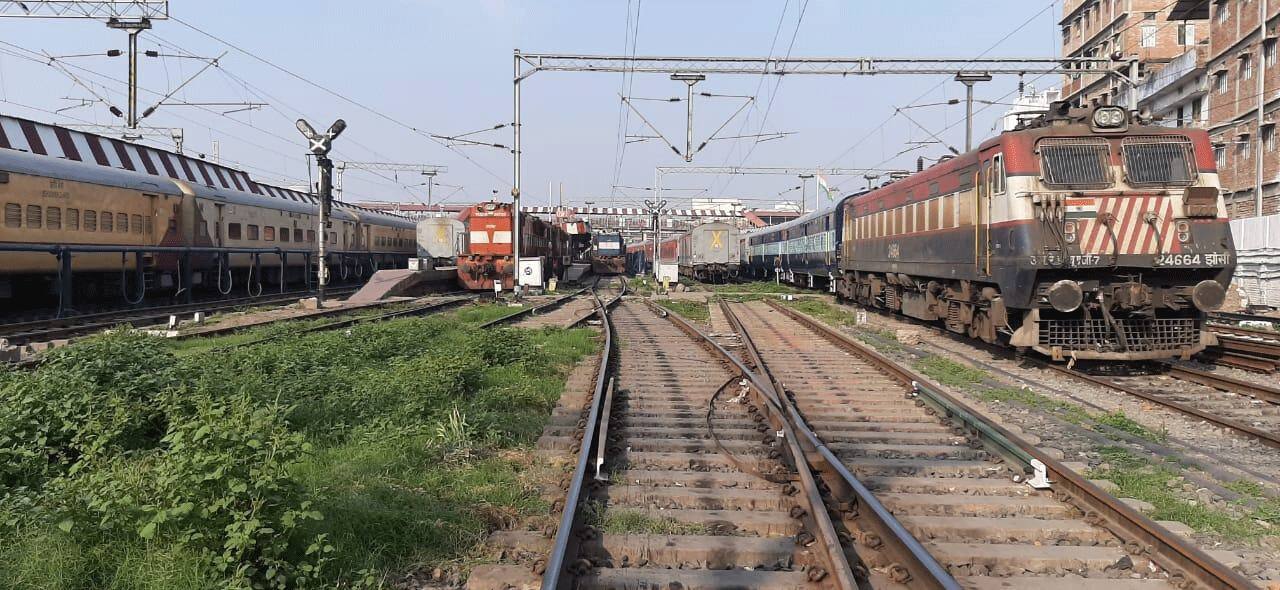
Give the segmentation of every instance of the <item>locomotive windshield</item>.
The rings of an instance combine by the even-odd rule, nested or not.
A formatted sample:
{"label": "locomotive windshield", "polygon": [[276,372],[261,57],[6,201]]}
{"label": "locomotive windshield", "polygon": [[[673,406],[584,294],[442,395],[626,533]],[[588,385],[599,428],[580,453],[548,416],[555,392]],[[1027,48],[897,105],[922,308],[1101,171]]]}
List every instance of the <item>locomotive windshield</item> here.
{"label": "locomotive windshield", "polygon": [[1103,138],[1046,138],[1039,145],[1044,182],[1051,187],[1072,188],[1108,188],[1112,184],[1110,164],[1110,148],[1108,140]]}
{"label": "locomotive windshield", "polygon": [[597,250],[600,254],[613,256],[621,254],[622,250],[621,236],[611,235],[605,236],[599,236],[597,240]]}
{"label": "locomotive windshield", "polygon": [[1196,171],[1193,167],[1194,154],[1191,140],[1184,136],[1153,136],[1124,138],[1123,150],[1126,178],[1129,184],[1135,186],[1188,186],[1196,180]]}

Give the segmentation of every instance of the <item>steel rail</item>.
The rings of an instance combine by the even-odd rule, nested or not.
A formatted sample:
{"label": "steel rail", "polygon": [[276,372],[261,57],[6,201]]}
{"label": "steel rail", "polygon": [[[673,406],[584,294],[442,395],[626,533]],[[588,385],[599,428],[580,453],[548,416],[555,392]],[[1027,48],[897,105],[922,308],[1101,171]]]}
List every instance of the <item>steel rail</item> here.
{"label": "steel rail", "polygon": [[[820,543],[831,571],[839,588],[850,590],[860,587],[853,567],[822,499],[811,469],[811,461],[801,444],[802,439],[798,437],[794,411],[788,412],[779,393],[772,384],[750,368],[738,357],[729,352],[708,335],[699,330],[685,318],[649,300],[645,300],[646,304],[657,310],[693,339],[711,350],[734,367],[752,384],[753,388],[765,401],[766,414],[775,431],[781,433],[793,466],[799,477],[802,485],[800,499],[805,505],[806,513],[803,517],[808,528],[816,530],[815,541]],[[859,572],[864,578],[870,573],[865,565],[859,564]],[[813,441],[812,432],[803,430],[808,440]]]}
{"label": "steel rail", "polygon": [[[1193,584],[1202,588],[1246,590],[1256,588],[1250,581],[1190,543],[1104,491],[1054,458],[995,423],[987,421],[986,428],[999,434],[1045,465],[1050,479],[1060,499],[1069,502],[1077,502],[1103,526],[1125,541],[1126,549],[1149,554],[1154,561],[1170,573],[1170,581],[1177,588],[1181,584]],[[848,351],[882,367],[905,382],[926,382],[923,377],[901,366],[863,344],[807,315],[769,301],[770,305]],[[933,394],[967,411],[974,416],[982,416],[959,400],[940,390],[932,390]]]}
{"label": "steel rail", "polygon": [[1192,406],[1168,399],[1100,377],[1086,374],[1076,370],[1053,364],[1044,364],[1043,366],[1068,376],[1145,400],[1194,418],[1255,438],[1271,446],[1280,447],[1280,438],[1276,435],[1251,426]]}
{"label": "steel rail", "polygon": [[[111,327],[124,323],[139,325],[149,325],[163,321],[173,315],[203,311],[213,312],[250,305],[269,305],[295,299],[313,293],[313,291],[295,291],[283,294],[273,294],[269,296],[250,297],[163,306],[151,306],[40,320],[0,325],[0,338],[9,339],[11,344],[24,344],[37,338],[66,337]],[[354,292],[359,287],[346,287],[337,292],[342,293]]]}
{"label": "steel rail", "polygon": [[1236,393],[1240,393],[1267,403],[1280,405],[1280,389],[1227,376],[1188,367],[1168,365],[1169,373],[1176,378],[1194,382],[1221,390]]}
{"label": "steel rail", "polygon": [[512,322],[527,316],[531,316],[558,308],[574,298],[585,293],[594,291],[594,286],[586,287],[560,297],[550,302],[534,307],[528,307],[514,313],[480,324],[478,327],[482,329],[488,328]]}
{"label": "steel rail", "polygon": [[1280,317],[1263,316],[1244,313],[1226,312],[1213,312],[1208,315],[1210,320],[1227,321],[1234,322],[1251,321],[1269,323],[1280,329]]}
{"label": "steel rail", "polygon": [[896,582],[904,583],[914,581],[931,588],[958,590],[961,586],[915,537],[844,464],[809,427],[794,404],[785,394],[785,389],[757,348],[752,337],[725,299],[719,299],[719,305],[760,373],[767,379],[776,395],[785,402],[787,411],[796,427],[804,433],[807,446],[820,457],[816,470],[827,475],[826,482],[834,495],[846,505],[856,508],[855,517],[870,525],[881,540],[893,539],[897,542],[886,545],[885,551],[893,555],[898,568]]}
{"label": "steel rail", "polygon": [[[573,478],[568,488],[562,515],[551,552],[548,556],[541,586],[542,590],[565,590],[571,587],[573,575],[567,571],[569,556],[577,554],[581,539],[578,533],[584,513],[579,507],[585,496],[589,473],[596,454],[592,451],[606,443],[600,437],[603,406],[607,396],[607,384],[612,381],[611,369],[614,365],[611,360],[616,350],[613,330],[608,311],[610,305],[602,301],[592,287],[592,295],[596,301],[604,339],[604,345],[582,437]],[[612,302],[621,301],[621,293]]]}
{"label": "steel rail", "polygon": [[[252,346],[299,335],[344,328],[359,324],[369,323],[438,313],[462,304],[471,302],[475,300],[475,296],[468,295],[387,313],[365,317],[354,317],[309,327],[281,334],[276,334],[259,339],[218,348],[213,352],[232,350]],[[288,321],[292,319],[306,319],[306,315],[301,318],[286,318],[281,321]],[[341,311],[353,312],[359,309]],[[196,338],[202,335],[191,335]]]}

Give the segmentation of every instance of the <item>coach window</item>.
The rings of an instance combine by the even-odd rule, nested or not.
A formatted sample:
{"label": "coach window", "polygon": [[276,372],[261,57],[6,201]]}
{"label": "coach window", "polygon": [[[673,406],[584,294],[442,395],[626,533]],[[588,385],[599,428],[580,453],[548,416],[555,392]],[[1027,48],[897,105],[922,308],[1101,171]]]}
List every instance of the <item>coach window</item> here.
{"label": "coach window", "polygon": [[117,225],[117,231],[121,233],[128,233],[129,229],[129,215],[119,211],[116,215]]}
{"label": "coach window", "polygon": [[259,226],[250,224],[251,225],[247,225],[247,239],[251,241],[255,241],[259,240]]}
{"label": "coach window", "polygon": [[65,223],[66,229],[73,231],[79,230],[80,213],[79,209],[71,208],[66,209]]}
{"label": "coach window", "polygon": [[84,231],[94,232],[97,231],[97,213],[93,210],[84,210]]}
{"label": "coach window", "polygon": [[240,223],[230,223],[227,227],[228,239],[235,240],[240,240],[242,235],[242,227]]}
{"label": "coach window", "polygon": [[293,229],[294,235],[293,241],[298,242],[302,242],[304,238],[303,237],[303,230],[299,229]]}
{"label": "coach window", "polygon": [[279,228],[279,235],[280,241],[285,242],[290,242],[290,232],[289,228],[283,228]]}
{"label": "coach window", "polygon": [[263,237],[264,241],[275,241],[275,235],[276,229],[272,226],[267,226],[263,228]]}
{"label": "coach window", "polygon": [[27,208],[26,224],[28,229],[38,229],[42,227],[42,207],[38,205],[28,205]]}
{"label": "coach window", "polygon": [[142,234],[144,229],[141,215],[131,215],[131,221],[132,225],[133,233],[138,234]]}
{"label": "coach window", "polygon": [[306,234],[307,236],[307,241],[310,243],[314,243],[316,240],[316,234],[315,230],[307,230]]}
{"label": "coach window", "polygon": [[15,203],[8,203],[5,207],[5,226],[11,228],[20,228],[22,224],[22,205]]}
{"label": "coach window", "polygon": [[54,230],[60,230],[62,227],[62,210],[58,207],[47,207],[45,220],[47,229]]}
{"label": "coach window", "polygon": [[1005,166],[1002,154],[997,154],[993,159],[994,170],[992,175],[993,183],[993,194],[1002,194],[1005,192],[1006,178]]}
{"label": "coach window", "polygon": [[114,230],[113,223],[113,216],[111,212],[101,212],[100,225],[101,231],[106,232],[111,232]]}

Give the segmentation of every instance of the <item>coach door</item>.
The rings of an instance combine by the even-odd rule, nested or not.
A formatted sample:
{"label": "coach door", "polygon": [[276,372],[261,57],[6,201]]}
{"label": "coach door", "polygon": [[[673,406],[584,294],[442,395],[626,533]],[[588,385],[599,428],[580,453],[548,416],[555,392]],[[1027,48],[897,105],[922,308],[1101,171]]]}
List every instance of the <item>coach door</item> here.
{"label": "coach door", "polygon": [[974,206],[975,210],[975,242],[974,246],[975,258],[975,265],[980,275],[989,276],[991,272],[991,192],[990,182],[992,175],[992,163],[988,160],[982,164],[976,179]]}
{"label": "coach door", "polygon": [[221,203],[216,203],[215,206],[216,210],[215,233],[213,241],[214,246],[219,247],[223,247],[224,225],[224,211],[225,205]]}

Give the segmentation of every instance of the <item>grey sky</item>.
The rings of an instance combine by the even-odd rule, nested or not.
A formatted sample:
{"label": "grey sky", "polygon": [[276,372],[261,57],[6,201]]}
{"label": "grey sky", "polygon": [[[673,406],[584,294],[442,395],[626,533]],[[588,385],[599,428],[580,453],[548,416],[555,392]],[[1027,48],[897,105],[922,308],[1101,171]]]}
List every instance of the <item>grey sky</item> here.
{"label": "grey sky", "polygon": [[[512,50],[614,54],[629,53],[627,22],[636,30],[635,51],[641,55],[769,55],[785,55],[793,37],[792,56],[978,56],[1019,25],[1027,25],[991,50],[989,56],[1055,56],[1058,52],[1057,20],[1062,6],[1039,0],[994,0],[978,4],[943,0],[861,1],[839,0],[378,0],[359,2],[331,0],[172,0],[171,15],[390,118],[341,100],[234,50],[177,21],[157,22],[140,46],[174,54],[164,42],[209,58],[230,50],[218,69],[206,73],[175,96],[188,102],[249,101],[272,103],[266,109],[229,114],[190,106],[162,107],[145,124],[186,129],[186,152],[210,154],[217,140],[222,158],[242,165],[258,178],[307,179],[303,140],[292,123],[301,114],[320,127],[341,116],[351,125],[334,149],[337,159],[431,163],[450,167],[439,182],[464,188],[436,187],[436,196],[462,202],[485,199],[495,189],[506,198],[511,177],[510,154],[494,148],[472,147],[451,151],[427,139],[426,133],[457,134],[511,121]],[[801,78],[771,79],[717,76],[697,86],[700,91],[758,97],[721,135],[756,134],[768,108],[764,130],[795,132],[789,137],[752,146],[754,140],[716,141],[694,159],[697,165],[739,165],[770,166],[913,167],[916,156],[945,153],[937,146],[893,158],[909,142],[926,136],[899,115],[880,127],[895,111],[946,79],[941,77]],[[658,140],[627,145],[619,168],[621,74],[538,73],[524,88],[524,194],[528,203],[546,203],[548,182],[564,183],[567,201],[637,205],[649,192],[612,186],[651,187],[655,168],[684,163]],[[50,114],[20,105],[53,111],[78,104],[92,94],[21,49],[60,55],[124,48],[125,35],[94,22],[0,19],[0,54],[0,112],[47,121],[110,123],[116,121],[101,104]],[[740,197],[762,207],[799,181],[793,178],[671,176],[666,186],[695,189],[666,194],[677,201],[690,195]],[[346,178],[347,198],[414,202],[426,199],[421,177],[351,173]],[[96,91],[123,108],[125,59],[98,57],[68,62],[99,74],[71,69]],[[203,64],[195,60],[143,57],[141,86],[159,93],[174,87]],[[961,106],[911,110],[920,122],[956,146],[964,143]],[[684,104],[643,101],[635,104],[672,142],[684,143]],[[696,101],[695,138],[711,135],[742,103],[732,98]],[[684,94],[683,85],[659,75],[636,75],[631,96],[665,98]],[[997,99],[1016,90],[1017,79],[1009,76],[979,88],[979,98]],[[933,102],[962,96],[963,86],[948,81],[919,102]],[[1004,106],[982,112],[978,135],[986,135]],[[474,136],[509,146],[510,129]],[[832,183],[851,190],[865,184],[861,178],[834,178]],[[633,114],[629,126],[632,134],[652,135]],[[150,107],[160,96],[143,91],[140,104]],[[1036,81],[1038,87],[1059,84],[1055,76]]]}

